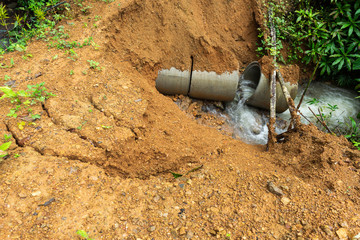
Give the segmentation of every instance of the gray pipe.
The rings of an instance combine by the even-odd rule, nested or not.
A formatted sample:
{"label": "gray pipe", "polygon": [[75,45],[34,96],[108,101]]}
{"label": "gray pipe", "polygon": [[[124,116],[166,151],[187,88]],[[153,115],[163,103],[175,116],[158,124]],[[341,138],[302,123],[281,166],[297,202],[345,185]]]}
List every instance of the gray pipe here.
{"label": "gray pipe", "polygon": [[222,101],[231,101],[234,99],[238,87],[239,75],[238,71],[234,71],[231,73],[226,72],[220,75],[213,72],[209,72],[193,71],[192,76],[190,89],[189,96],[195,98],[211,100]]}
{"label": "gray pipe", "polygon": [[172,68],[169,70],[163,70],[159,71],[156,81],[156,88],[160,93],[172,95],[177,94],[188,95],[194,98],[221,101],[232,101],[234,98],[238,87],[239,75],[238,71],[234,71],[231,73],[224,73],[220,75],[213,72],[192,71],[191,78],[189,71],[182,71]]}
{"label": "gray pipe", "polygon": [[[252,106],[257,107],[264,109],[269,110],[270,106],[270,84],[269,79],[264,76],[261,71],[261,65],[257,62],[251,62],[247,67],[242,75],[242,79],[253,81],[257,86],[253,95],[249,97],[246,101],[247,104]],[[280,84],[277,81],[276,90],[276,113],[282,113],[288,109],[288,105],[281,88]],[[295,99],[297,94],[298,86],[297,84],[293,84],[286,82],[285,84],[292,98]]]}
{"label": "gray pipe", "polygon": [[187,71],[182,71],[178,70],[173,67],[169,70],[165,69],[159,71],[158,76],[156,80],[156,87],[158,91],[164,94],[173,95],[178,94],[187,95],[189,91],[190,81],[190,72],[186,70]]}

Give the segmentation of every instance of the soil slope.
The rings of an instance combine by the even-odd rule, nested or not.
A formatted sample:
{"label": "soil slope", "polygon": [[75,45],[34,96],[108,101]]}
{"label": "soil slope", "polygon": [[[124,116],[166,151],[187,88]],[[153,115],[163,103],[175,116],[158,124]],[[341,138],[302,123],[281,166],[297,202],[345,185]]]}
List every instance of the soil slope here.
{"label": "soil slope", "polygon": [[[173,67],[189,70],[193,56],[195,69],[220,72],[241,69],[256,58],[255,51],[257,35],[257,4],[255,0],[221,1],[195,0],[161,1],[139,0],[117,0],[111,3],[99,1],[84,1],[82,6],[91,6],[86,15],[76,7],[68,19],[58,23],[70,37],[67,41],[85,42],[90,36],[94,41],[90,45],[73,49],[77,54],[47,46],[56,40],[34,40],[28,47],[26,53],[31,53],[31,58],[23,52],[16,52],[5,55],[3,59],[4,65],[10,65],[10,58],[14,61],[14,67],[1,69],[0,85],[10,85],[16,91],[43,82],[48,91],[57,95],[31,107],[33,113],[42,116],[34,122],[25,109],[19,110],[17,119],[6,116],[13,105],[8,98],[0,101],[0,144],[5,143],[4,134],[12,134],[10,155],[0,163],[0,239],[77,239],[76,231],[83,229],[94,239],[346,239],[360,233],[360,209],[359,154],[343,139],[320,132],[312,126],[303,126],[298,131],[287,133],[272,152],[266,152],[265,146],[252,146],[231,138],[214,127],[201,124],[192,116],[180,110],[171,97],[162,95],[154,88],[158,69]],[[91,68],[91,60],[99,63],[99,69]],[[171,172],[181,173],[185,175],[175,179]],[[4,80],[6,74],[12,80]]]}

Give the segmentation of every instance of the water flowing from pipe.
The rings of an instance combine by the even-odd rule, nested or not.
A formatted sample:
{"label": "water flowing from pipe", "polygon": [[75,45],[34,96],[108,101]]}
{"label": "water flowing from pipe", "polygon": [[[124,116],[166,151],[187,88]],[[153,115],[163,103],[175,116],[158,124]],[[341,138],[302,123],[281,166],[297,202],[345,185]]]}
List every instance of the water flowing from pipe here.
{"label": "water flowing from pipe", "polygon": [[[360,100],[355,98],[357,94],[352,91],[344,89],[324,83],[316,82],[311,85],[300,109],[301,113],[314,123],[316,123],[316,119],[308,108],[310,106],[314,112],[318,113],[318,108],[322,108],[322,112],[327,118],[327,123],[331,129],[345,129],[349,123],[349,117],[356,119],[356,115],[360,112]],[[242,140],[250,144],[266,144],[268,131],[267,125],[268,121],[268,112],[249,106],[245,104],[246,99],[251,96],[255,89],[255,87],[251,81],[241,79],[239,90],[234,100],[226,105],[226,112],[229,117],[229,123],[234,126],[234,134]],[[276,131],[278,134],[285,131],[290,117],[289,110],[277,115],[277,126]],[[299,89],[298,96],[302,95],[303,89],[301,86]],[[337,109],[331,112],[330,107],[334,108],[335,104]],[[309,124],[303,117],[301,122]],[[296,98],[294,103],[298,104],[299,98]],[[308,104],[309,101],[317,102],[311,105]]]}

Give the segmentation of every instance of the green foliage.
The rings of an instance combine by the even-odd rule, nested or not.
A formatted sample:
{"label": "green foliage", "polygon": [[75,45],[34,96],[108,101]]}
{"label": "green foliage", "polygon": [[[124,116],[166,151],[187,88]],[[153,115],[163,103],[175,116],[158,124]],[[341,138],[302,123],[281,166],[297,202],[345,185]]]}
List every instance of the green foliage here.
{"label": "green foliage", "polygon": [[[12,104],[14,104],[14,108],[10,109],[8,116],[12,117],[17,118],[18,114],[16,113],[23,107],[29,111],[27,112],[32,112],[30,106],[35,104],[38,102],[43,102],[50,97],[55,95],[48,91],[44,86],[44,82],[36,85],[28,85],[26,90],[20,90],[16,92],[9,87],[0,87],[0,91],[3,92],[3,96],[0,99],[1,100],[5,98],[9,98]],[[40,118],[40,115],[34,114],[30,116],[35,120]]]}
{"label": "green foliage", "polygon": [[7,38],[4,38],[2,42],[0,42],[0,55],[8,51],[24,51],[25,47],[32,37],[36,36],[39,39],[44,39],[50,30],[55,27],[55,24],[65,16],[59,13],[69,9],[69,3],[60,4],[60,0],[17,0],[19,6],[17,10],[21,15],[15,15],[14,24],[10,30],[9,24],[6,20],[7,16],[6,9],[0,4],[0,22],[5,26],[6,30]]}
{"label": "green foliage", "polygon": [[[314,0],[293,0],[290,5],[280,1],[267,3],[273,10],[273,17],[277,36],[280,41],[277,44],[277,48],[281,51],[282,45],[280,42],[287,42],[290,47],[290,52],[288,58],[289,62],[301,60],[307,64],[317,64],[319,61],[319,73],[328,79],[339,79],[338,84],[344,86],[353,86],[355,82],[348,74],[360,69],[360,1],[356,0],[346,0],[342,1],[332,0],[312,1]],[[257,51],[263,54],[269,54],[269,39],[268,35],[260,31],[261,46],[258,47]],[[265,15],[265,20],[269,17]],[[347,77],[337,77],[341,75]],[[268,22],[264,23],[268,26]]]}
{"label": "green foliage", "polygon": [[88,233],[84,230],[79,230],[75,233],[84,239],[89,240],[93,240],[93,239],[89,237]]}
{"label": "green foliage", "polygon": [[350,116],[351,125],[349,125],[348,134],[345,135],[345,139],[346,138],[351,142],[352,142],[354,146],[358,148],[359,151],[360,149],[360,123],[358,123],[351,117]]}
{"label": "green foliage", "polygon": [[10,134],[4,134],[4,139],[5,141],[9,141],[11,139],[12,135]]}
{"label": "green foliage", "polygon": [[90,68],[99,70],[100,71],[103,69],[99,66],[99,62],[97,62],[93,60],[87,60],[88,63],[89,61],[90,67]]}
{"label": "green foliage", "polygon": [[13,143],[10,141],[5,143],[1,145],[0,146],[0,158],[2,158],[8,155],[9,154],[5,151],[10,147],[10,145]]}

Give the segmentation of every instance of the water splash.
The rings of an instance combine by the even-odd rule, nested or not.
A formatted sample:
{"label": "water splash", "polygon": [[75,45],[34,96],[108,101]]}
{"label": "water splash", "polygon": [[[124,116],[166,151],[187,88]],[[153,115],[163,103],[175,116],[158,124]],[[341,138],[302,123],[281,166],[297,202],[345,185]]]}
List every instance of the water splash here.
{"label": "water splash", "polygon": [[[239,90],[234,100],[226,105],[226,111],[229,123],[234,126],[234,135],[235,135],[245,142],[251,144],[266,144],[267,140],[268,130],[267,126],[268,120],[268,111],[261,110],[247,105],[245,103],[246,99],[250,97],[255,90],[254,84],[250,81],[241,79]],[[329,115],[330,109],[327,108],[328,104],[333,105],[337,105],[338,109],[334,111],[329,119],[328,124],[330,128],[335,128],[341,126],[346,128],[346,124],[348,124],[350,115],[355,119],[357,114],[360,110],[360,100],[355,99],[356,95],[354,92],[327,84],[316,82],[311,85],[304,99],[300,112],[312,122],[316,124],[316,119],[308,108],[309,104],[306,103],[315,98],[320,102],[310,106],[316,113],[318,107],[322,107],[324,115]],[[283,113],[277,115],[277,124],[276,131],[278,134],[284,132],[286,129],[290,116],[289,109]],[[300,86],[298,96],[301,96],[304,89]],[[300,97],[297,97],[295,101],[297,106]],[[302,122],[308,124],[307,120],[303,117]]]}

